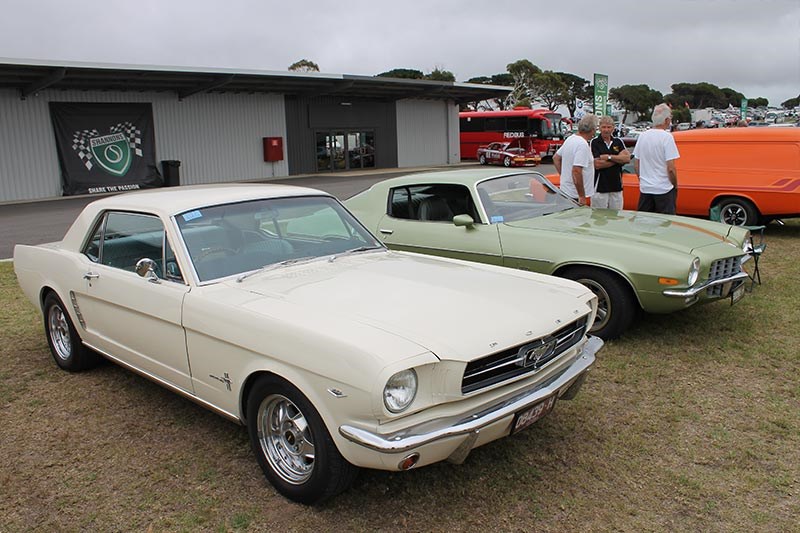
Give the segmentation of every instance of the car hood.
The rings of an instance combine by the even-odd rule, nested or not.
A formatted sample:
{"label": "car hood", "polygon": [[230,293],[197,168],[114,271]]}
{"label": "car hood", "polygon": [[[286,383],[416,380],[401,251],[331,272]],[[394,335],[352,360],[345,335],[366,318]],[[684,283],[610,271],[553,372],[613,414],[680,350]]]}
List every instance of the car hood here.
{"label": "car hood", "polygon": [[[248,309],[269,313],[277,300],[303,310],[306,324],[311,331],[333,317],[341,324],[354,323],[371,327],[408,340],[444,359],[467,361],[545,335],[586,314],[593,297],[589,291],[577,283],[548,276],[408,253],[381,251],[341,257],[333,261],[324,260],[284,267],[253,275],[241,282],[229,281],[226,285],[261,297],[248,303]],[[360,339],[349,337],[345,327],[338,334],[357,345]]]}
{"label": "car hood", "polygon": [[544,216],[504,223],[509,227],[559,232],[595,238],[622,239],[629,242],[666,248],[685,253],[691,253],[697,249],[727,242],[728,227],[719,223],[683,217],[630,211],[603,209],[594,209],[586,207],[570,209]]}

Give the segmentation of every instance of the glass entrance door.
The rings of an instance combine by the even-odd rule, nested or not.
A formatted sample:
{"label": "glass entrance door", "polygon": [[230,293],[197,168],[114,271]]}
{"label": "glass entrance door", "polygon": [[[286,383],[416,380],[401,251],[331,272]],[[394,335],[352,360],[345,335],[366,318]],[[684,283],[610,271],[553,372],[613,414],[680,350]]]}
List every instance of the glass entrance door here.
{"label": "glass entrance door", "polygon": [[316,169],[321,172],[375,167],[374,131],[349,131],[345,132],[335,131],[316,132]]}

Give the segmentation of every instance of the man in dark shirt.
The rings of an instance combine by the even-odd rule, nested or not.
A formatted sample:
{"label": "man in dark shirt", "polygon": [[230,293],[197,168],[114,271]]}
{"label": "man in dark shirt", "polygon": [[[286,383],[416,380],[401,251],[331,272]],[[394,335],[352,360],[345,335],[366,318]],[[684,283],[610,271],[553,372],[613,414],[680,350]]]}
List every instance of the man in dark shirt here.
{"label": "man in dark shirt", "polygon": [[622,209],[623,205],[622,178],[621,180],[622,166],[630,161],[631,157],[622,140],[612,135],[614,130],[614,120],[608,116],[602,116],[599,121],[600,135],[593,139],[590,145],[594,160],[596,191],[592,198],[592,207],[599,208]]}

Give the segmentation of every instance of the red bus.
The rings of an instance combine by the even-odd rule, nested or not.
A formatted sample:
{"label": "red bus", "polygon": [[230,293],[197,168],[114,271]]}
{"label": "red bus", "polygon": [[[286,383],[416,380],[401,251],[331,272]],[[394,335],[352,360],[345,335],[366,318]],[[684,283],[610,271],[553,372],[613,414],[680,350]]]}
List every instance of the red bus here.
{"label": "red bus", "polygon": [[561,125],[561,115],[547,109],[516,108],[508,111],[483,111],[459,113],[460,123],[460,147],[462,159],[477,159],[477,149],[492,142],[504,142],[523,137],[530,137],[534,147],[542,158],[552,156],[562,143],[564,137]]}

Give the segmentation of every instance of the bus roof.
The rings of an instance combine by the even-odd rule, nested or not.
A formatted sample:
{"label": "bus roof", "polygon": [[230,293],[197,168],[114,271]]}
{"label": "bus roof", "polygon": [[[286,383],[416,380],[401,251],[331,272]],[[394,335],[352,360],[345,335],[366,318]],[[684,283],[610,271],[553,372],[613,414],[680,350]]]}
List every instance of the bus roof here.
{"label": "bus roof", "polygon": [[532,109],[526,109],[519,109],[496,111],[476,111],[460,112],[458,117],[463,118],[486,117],[504,117],[513,116],[542,117],[549,115],[555,115],[559,114],[546,108]]}

